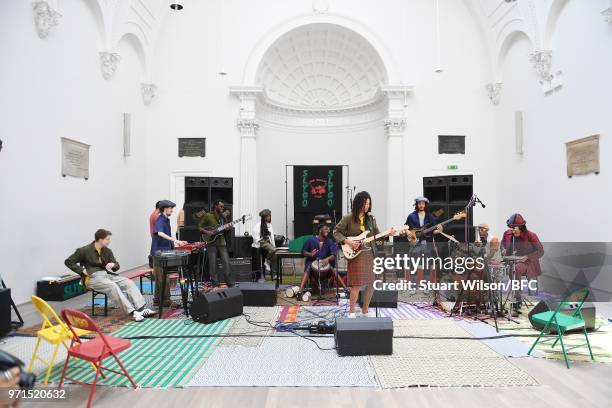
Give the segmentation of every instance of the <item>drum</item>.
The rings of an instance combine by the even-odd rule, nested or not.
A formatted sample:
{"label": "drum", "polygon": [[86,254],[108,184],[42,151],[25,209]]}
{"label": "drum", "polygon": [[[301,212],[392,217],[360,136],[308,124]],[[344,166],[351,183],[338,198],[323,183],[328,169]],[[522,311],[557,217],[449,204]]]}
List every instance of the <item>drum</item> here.
{"label": "drum", "polygon": [[329,271],[331,269],[331,265],[329,262],[322,265],[318,260],[314,260],[316,261],[312,262],[311,267],[312,271],[316,273],[320,273]]}
{"label": "drum", "polygon": [[310,271],[310,284],[314,291],[320,294],[321,290],[319,283],[321,283],[321,286],[326,286],[332,275],[332,270],[330,262],[324,265],[320,264],[317,260],[311,264]]}
{"label": "drum", "polygon": [[297,295],[299,291],[299,287],[297,286],[293,286],[286,289],[285,292],[286,297],[291,298],[292,298]]}
{"label": "drum", "polygon": [[500,283],[508,280],[509,274],[508,276],[509,269],[507,265],[489,265],[490,275],[491,282],[496,283]]}

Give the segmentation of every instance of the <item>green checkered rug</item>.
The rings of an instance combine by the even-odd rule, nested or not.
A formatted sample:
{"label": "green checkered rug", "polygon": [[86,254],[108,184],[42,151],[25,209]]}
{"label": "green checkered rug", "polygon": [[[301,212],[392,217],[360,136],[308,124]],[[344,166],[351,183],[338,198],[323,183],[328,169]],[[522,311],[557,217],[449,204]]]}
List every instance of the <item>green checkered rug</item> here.
{"label": "green checkered rug", "polygon": [[[130,338],[141,336],[159,337],[166,336],[170,338],[154,338],[132,339],[130,348],[119,354],[119,357],[133,379],[139,387],[179,387],[188,382],[199,369],[223,337],[182,337],[186,336],[213,335],[227,333],[233,324],[231,319],[204,325],[185,319],[167,320],[149,319],[142,322],[128,324],[111,335],[115,337]],[[67,372],[68,376],[82,382],[92,382],[95,374],[91,366],[82,360],[71,358]],[[112,386],[130,386],[128,378],[112,373],[107,373],[107,379],[99,378],[98,384]],[[64,361],[53,368],[50,381],[59,382]],[[116,362],[112,357],[105,360],[104,365],[111,369],[121,371]]]}

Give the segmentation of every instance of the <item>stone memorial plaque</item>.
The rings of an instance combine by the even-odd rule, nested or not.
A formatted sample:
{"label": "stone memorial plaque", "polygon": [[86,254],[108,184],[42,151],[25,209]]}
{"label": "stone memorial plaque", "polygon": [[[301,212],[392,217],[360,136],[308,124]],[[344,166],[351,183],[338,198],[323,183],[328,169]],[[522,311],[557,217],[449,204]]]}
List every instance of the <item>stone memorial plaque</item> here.
{"label": "stone memorial plaque", "polygon": [[566,144],[567,176],[571,177],[574,175],[582,175],[592,173],[598,174],[600,170],[599,155],[599,140],[600,134],[591,136],[568,142]]}
{"label": "stone memorial plaque", "polygon": [[178,138],[178,157],[205,157],[205,138]]}
{"label": "stone memorial plaque", "polygon": [[438,135],[438,154],[465,154],[465,136],[443,135]]}
{"label": "stone memorial plaque", "polygon": [[89,177],[89,145],[67,138],[61,138],[62,148],[62,176],[64,177],[69,176],[88,179]]}

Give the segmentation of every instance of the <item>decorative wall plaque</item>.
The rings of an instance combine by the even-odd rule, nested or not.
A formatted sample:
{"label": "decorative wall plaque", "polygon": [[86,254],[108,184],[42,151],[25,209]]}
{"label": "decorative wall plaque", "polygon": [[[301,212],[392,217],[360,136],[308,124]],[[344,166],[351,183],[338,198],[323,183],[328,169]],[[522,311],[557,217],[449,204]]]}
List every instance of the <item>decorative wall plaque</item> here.
{"label": "decorative wall plaque", "polygon": [[568,142],[566,144],[567,176],[571,177],[574,175],[582,175],[592,173],[599,174],[600,169],[599,156],[599,140],[600,134],[587,137]]}
{"label": "decorative wall plaque", "polygon": [[439,135],[438,138],[438,154],[465,154],[465,136]]}
{"label": "decorative wall plaque", "polygon": [[178,157],[205,157],[206,138],[178,138]]}
{"label": "decorative wall plaque", "polygon": [[88,179],[89,177],[89,151],[90,145],[67,138],[61,138],[62,148],[62,176],[64,177],[69,176]]}

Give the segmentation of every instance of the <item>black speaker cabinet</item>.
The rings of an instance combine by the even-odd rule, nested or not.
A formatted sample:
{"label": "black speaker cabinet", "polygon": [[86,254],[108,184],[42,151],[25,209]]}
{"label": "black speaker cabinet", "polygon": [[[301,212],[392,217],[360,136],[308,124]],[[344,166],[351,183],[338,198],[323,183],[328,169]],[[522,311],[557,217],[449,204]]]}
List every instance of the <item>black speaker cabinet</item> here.
{"label": "black speaker cabinet", "polygon": [[222,290],[217,290],[202,294],[194,299],[191,309],[191,315],[194,321],[202,323],[209,323],[243,314],[243,294],[237,287],[233,287]]}
{"label": "black speaker cabinet", "polygon": [[386,317],[376,318],[365,317],[361,318],[336,318],[335,342],[338,354],[344,356],[379,355],[391,355],[393,349],[392,345],[393,339],[393,323],[391,318]]}
{"label": "black speaker cabinet", "polygon": [[11,330],[11,292],[10,288],[0,288],[0,337],[3,337],[8,334]]}
{"label": "black speaker cabinet", "polygon": [[253,240],[252,236],[235,236],[234,241],[234,256],[240,258],[246,258],[251,256],[251,251]]}
{"label": "black speaker cabinet", "polygon": [[[540,300],[528,314],[529,320],[535,330],[543,330],[544,325],[538,323],[533,320],[532,315],[556,309],[557,303],[553,301]],[[585,321],[586,330],[592,330],[595,328],[596,316],[596,309],[594,303],[588,302],[584,302],[582,309],[582,314]],[[574,313],[579,304],[575,303],[569,303],[564,305],[560,308],[560,312],[570,315]]]}
{"label": "black speaker cabinet", "polygon": [[[397,308],[398,298],[398,291],[380,290],[375,290],[371,301],[369,307],[372,308],[376,307],[391,308]],[[365,288],[361,288],[359,294],[358,302],[361,308],[363,306],[363,301],[365,293]]]}
{"label": "black speaker cabinet", "polygon": [[277,294],[274,283],[240,282],[238,286],[242,292],[245,306],[262,306],[271,307],[276,305],[277,298]]}

